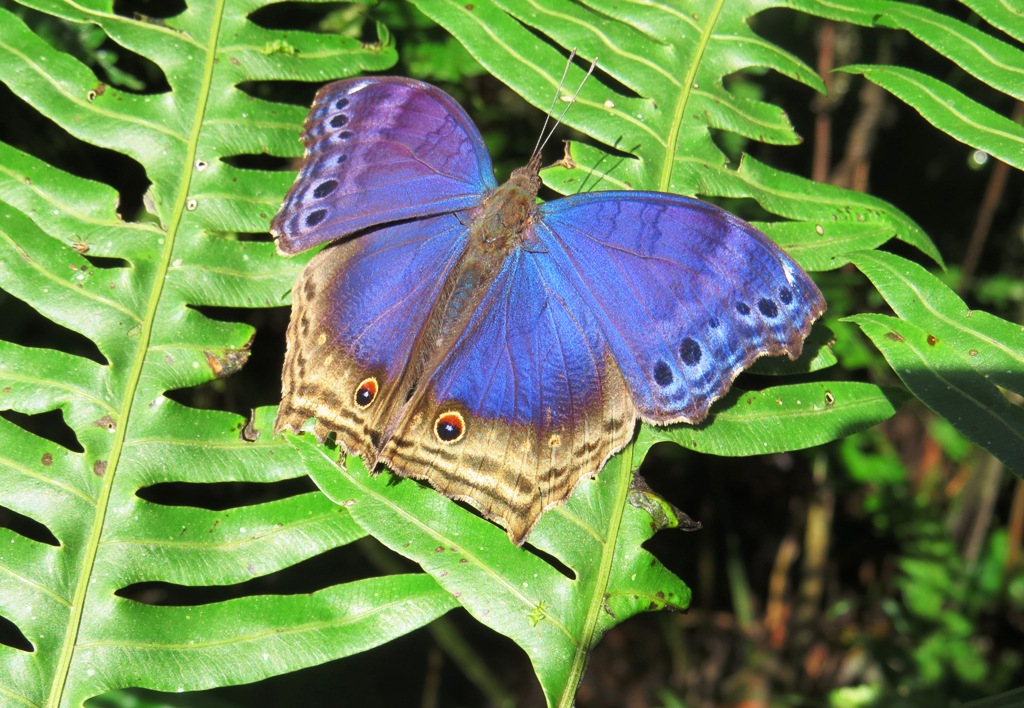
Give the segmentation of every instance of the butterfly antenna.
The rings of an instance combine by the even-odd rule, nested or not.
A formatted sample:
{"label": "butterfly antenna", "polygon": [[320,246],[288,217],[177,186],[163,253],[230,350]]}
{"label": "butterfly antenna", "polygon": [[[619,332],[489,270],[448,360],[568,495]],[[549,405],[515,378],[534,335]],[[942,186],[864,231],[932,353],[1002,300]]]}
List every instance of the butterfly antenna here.
{"label": "butterfly antenna", "polygon": [[568,100],[565,107],[548,131],[548,125],[551,120],[553,112],[558,101],[562,95],[562,90],[570,67],[577,54],[575,47],[571,51],[559,82],[551,105],[546,115],[545,120],[532,153],[531,162],[539,157],[542,151],[562,121],[570,106],[574,103],[587,79],[591,76],[597,64],[597,57],[592,61],[586,73],[573,94]]}

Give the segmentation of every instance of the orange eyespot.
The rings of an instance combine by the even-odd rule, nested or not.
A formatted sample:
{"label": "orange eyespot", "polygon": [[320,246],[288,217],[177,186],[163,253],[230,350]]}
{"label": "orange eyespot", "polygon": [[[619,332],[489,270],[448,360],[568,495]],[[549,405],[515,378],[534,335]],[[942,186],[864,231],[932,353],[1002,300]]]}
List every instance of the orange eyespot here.
{"label": "orange eyespot", "polygon": [[458,411],[448,411],[438,416],[435,423],[434,431],[436,436],[440,442],[448,444],[456,442],[462,438],[465,432],[465,422],[463,417]]}
{"label": "orange eyespot", "polygon": [[375,399],[378,392],[378,383],[375,377],[370,377],[363,380],[356,389],[354,396],[355,405],[360,408],[367,408]]}

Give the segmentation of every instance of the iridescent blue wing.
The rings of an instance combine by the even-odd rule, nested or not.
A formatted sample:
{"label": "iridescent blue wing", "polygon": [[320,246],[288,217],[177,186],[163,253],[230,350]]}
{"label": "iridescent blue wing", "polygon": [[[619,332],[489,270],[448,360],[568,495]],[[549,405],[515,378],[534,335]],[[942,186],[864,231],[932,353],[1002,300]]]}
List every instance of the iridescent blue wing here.
{"label": "iridescent blue wing", "polygon": [[517,249],[508,257],[468,325],[443,362],[408,401],[394,430],[384,444],[380,459],[398,473],[426,480],[445,495],[470,502],[489,518],[504,525],[513,541],[520,544],[544,510],[566,499],[581,478],[595,474],[613,453],[624,446],[634,434],[636,415],[623,379],[606,345],[600,327],[601,319],[581,292],[555,268],[547,254]]}
{"label": "iridescent blue wing", "polygon": [[566,498],[581,479],[592,475],[631,438],[638,417],[652,423],[699,422],[745,367],[764,354],[785,354],[796,358],[812,323],[825,308],[819,292],[807,275],[763,234],[726,212],[699,201],[663,194],[631,192],[592,194],[542,204],[532,221],[533,235],[509,255],[459,340],[406,404],[382,448],[381,461],[402,474],[423,479],[447,495],[473,503],[482,513],[505,526],[514,542],[521,543],[543,511]]}
{"label": "iridescent blue wing", "polygon": [[311,260],[293,288],[293,307],[282,379],[283,390],[275,430],[297,430],[311,417],[317,417],[316,432],[320,440],[333,430],[345,451],[361,455],[373,467],[384,421],[377,421],[384,399],[391,399],[433,305],[437,300],[448,272],[465,246],[467,229],[454,214],[442,215],[384,226],[358,237],[327,247]]}
{"label": "iridescent blue wing", "polygon": [[762,233],[730,213],[704,202],[675,195],[647,192],[599,192],[543,203],[535,231],[549,258],[596,316],[606,344],[627,384],[638,413],[646,421],[659,424],[702,421],[714,401],[726,392],[737,375],[760,356],[784,354],[796,359],[812,324],[825,311],[825,303],[815,284],[797,264]]}
{"label": "iridescent blue wing", "polygon": [[397,77],[375,77],[337,81],[319,90],[304,127],[305,157],[299,173],[271,227],[280,251],[290,255],[379,224],[476,207],[483,193],[495,186],[491,161],[480,134],[462,108],[443,91],[423,82]]}

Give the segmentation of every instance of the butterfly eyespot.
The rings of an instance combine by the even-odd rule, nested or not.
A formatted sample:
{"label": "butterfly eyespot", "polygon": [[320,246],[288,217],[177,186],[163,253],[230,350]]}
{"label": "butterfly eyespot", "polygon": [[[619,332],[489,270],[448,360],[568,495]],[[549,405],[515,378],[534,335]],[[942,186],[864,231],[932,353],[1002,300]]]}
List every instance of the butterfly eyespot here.
{"label": "butterfly eyespot", "polygon": [[778,292],[779,298],[784,305],[788,305],[792,302],[793,298],[792,292],[786,287],[781,287]]}
{"label": "butterfly eyespot", "polygon": [[345,130],[337,133],[337,138],[344,140],[349,138],[353,135],[352,131]]}
{"label": "butterfly eyespot", "polygon": [[758,304],[758,308],[763,315],[768,318],[775,318],[779,313],[777,305],[772,301],[766,298],[762,298]]}
{"label": "butterfly eyespot", "polygon": [[355,405],[360,408],[365,408],[372,404],[376,397],[378,392],[378,383],[375,377],[368,377],[361,382],[355,391],[354,398]]}
{"label": "butterfly eyespot", "polygon": [[343,154],[339,156],[338,157],[336,161],[337,164],[341,164],[345,162],[348,158],[348,154]]}
{"label": "butterfly eyespot", "polygon": [[717,329],[719,326],[719,321],[715,318],[711,318],[708,322],[708,326],[713,329]]}
{"label": "butterfly eyespot", "polygon": [[671,385],[674,379],[674,376],[670,367],[665,361],[658,361],[654,368],[654,378],[657,384],[663,387]]}
{"label": "butterfly eyespot", "polygon": [[689,366],[695,366],[701,361],[702,355],[702,350],[699,343],[693,338],[687,337],[682,342],[679,350],[682,361]]}
{"label": "butterfly eyespot", "polygon": [[448,444],[456,442],[463,437],[465,430],[465,422],[463,416],[456,411],[449,411],[439,415],[435,422],[434,431],[436,436],[440,442]]}
{"label": "butterfly eyespot", "polygon": [[337,188],[338,184],[337,180],[329,179],[317,185],[313,192],[313,196],[318,199],[324,198],[333,192]]}
{"label": "butterfly eyespot", "polygon": [[738,302],[735,306],[736,310],[740,314],[744,316],[749,315],[751,311],[749,306],[743,302]]}
{"label": "butterfly eyespot", "polygon": [[340,111],[347,107],[350,101],[346,98],[341,98],[335,102],[334,107],[336,110]]}
{"label": "butterfly eyespot", "polygon": [[339,128],[345,125],[348,121],[348,117],[343,114],[338,114],[331,119],[329,123],[333,128]]}
{"label": "butterfly eyespot", "polygon": [[307,227],[314,227],[323,221],[327,215],[327,209],[319,209],[310,213],[306,216],[305,223]]}

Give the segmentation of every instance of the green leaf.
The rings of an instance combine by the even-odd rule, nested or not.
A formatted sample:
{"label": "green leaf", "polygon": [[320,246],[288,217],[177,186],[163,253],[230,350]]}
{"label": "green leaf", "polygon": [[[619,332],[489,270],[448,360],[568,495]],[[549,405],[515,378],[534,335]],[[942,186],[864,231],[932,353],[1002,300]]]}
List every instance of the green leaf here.
{"label": "green leaf", "polygon": [[844,71],[862,75],[881,86],[912,106],[927,120],[941,130],[962,142],[982,150],[1019,169],[1024,169],[1024,127],[973,101],[969,97],[944,83],[918,71],[901,67],[852,65],[843,67]]}
{"label": "green leaf", "polygon": [[677,426],[666,428],[643,426],[637,445],[638,449],[645,451],[656,442],[668,440],[693,450],[723,456],[746,456],[774,453],[822,444],[868,428],[890,418],[905,398],[896,390],[885,390],[870,384],[837,381],[771,387],[757,392],[743,392],[734,387],[714,409],[709,419],[697,426]]}
{"label": "green leaf", "polygon": [[[1019,100],[1024,100],[1024,51],[978,28],[924,7],[887,0],[859,0],[855,3],[838,0],[820,8],[822,15],[838,21],[846,21],[870,27],[879,26],[906,30],[971,75],[995,89]],[[893,66],[873,66],[861,64],[843,67],[842,71],[860,74],[889,91],[912,107],[937,128],[972,147],[983,150],[1019,169],[1024,169],[1024,128],[975,100],[942,80],[908,68]],[[1019,9],[991,0],[970,0],[963,2],[981,17],[1019,42],[1024,40],[1024,24]]]}
{"label": "green leaf", "polygon": [[[666,608],[684,610],[688,605],[691,591],[641,546],[658,528],[643,504],[630,505],[633,466],[629,448],[594,479],[582,482],[567,503],[544,514],[531,534],[526,549],[510,545],[504,531],[422,485],[387,473],[370,476],[358,458],[350,457],[341,468],[309,434],[290,438],[318,485],[333,500],[347,509],[369,532],[393,550],[419,563],[478,620],[512,639],[527,652],[550,704],[571,705],[590,651],[607,629],[640,612]],[[536,548],[565,564],[561,570],[529,550]]]}
{"label": "green leaf", "polygon": [[[6,705],[76,705],[99,693],[130,686],[179,691],[250,681],[359,652],[421,626],[457,604],[427,574],[395,575],[332,586],[308,595],[242,597],[195,606],[147,605],[130,589],[140,583],[203,587],[234,585],[286,568],[366,535],[351,516],[318,492],[215,511],[202,490],[223,482],[274,482],[303,476],[302,462],[284,442],[254,431],[271,429],[274,410],[258,409],[247,434],[240,415],[185,407],[164,393],[208,382],[235,370],[248,358],[253,331],[248,325],[211,319],[197,310],[198,306],[281,307],[301,264],[278,257],[272,243],[237,239],[235,233],[265,231],[291,176],[234,167],[226,160],[244,154],[298,155],[296,129],[305,109],[252,98],[238,84],[269,79],[320,80],[389,66],[394,52],[334,36],[266,30],[247,19],[259,3],[198,3],[187,12],[158,23],[116,15],[102,0],[77,4],[41,0],[24,4],[74,23],[91,24],[113,42],[152,61],[163,71],[170,89],[162,94],[129,93],[101,83],[89,67],[41,39],[10,11],[0,8],[0,74],[11,90],[76,138],[127,155],[143,167],[150,184],[145,221],[126,221],[117,213],[118,195],[111,187],[72,176],[0,142],[0,287],[50,321],[93,342],[95,355],[87,356],[0,341],[0,408],[29,416],[58,410],[75,439],[66,446],[30,432],[19,416],[0,418],[0,458],[4,507],[46,530],[28,537],[13,527],[0,529],[0,615],[13,624],[32,650],[0,644],[0,701]],[[164,483],[191,484],[190,506],[151,502],[141,491]]]}
{"label": "green leaf", "polygon": [[[887,4],[887,10],[875,19],[878,26],[907,30],[930,46],[938,53],[954,62],[972,76],[995,88],[1024,101],[1024,52],[1015,47],[963,22],[925,7],[893,2]],[[1018,14],[1016,27],[1003,29],[1011,36],[1019,40],[1024,38],[1024,30],[1018,21],[1024,18]],[[994,6],[994,3],[976,2],[978,6]]]}
{"label": "green leaf", "polygon": [[858,315],[848,318],[861,327],[914,395],[949,421],[968,438],[987,449],[1019,475],[1024,474],[1024,410],[1010,402],[999,388],[1005,388],[1018,394],[1024,393],[1024,328],[984,312],[970,310],[958,296],[920,266],[890,254],[871,252],[857,256],[853,263],[869,277],[899,317],[871,314]]}

